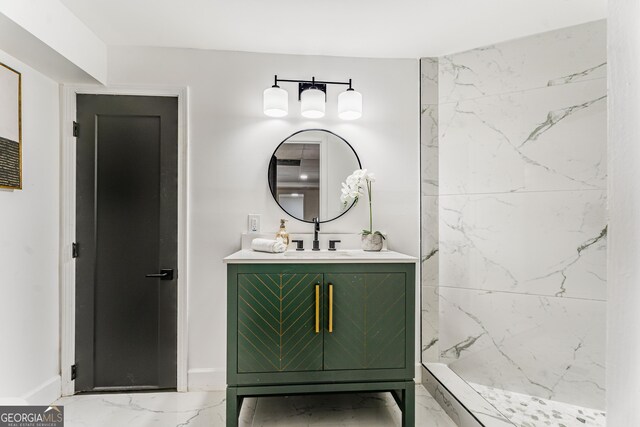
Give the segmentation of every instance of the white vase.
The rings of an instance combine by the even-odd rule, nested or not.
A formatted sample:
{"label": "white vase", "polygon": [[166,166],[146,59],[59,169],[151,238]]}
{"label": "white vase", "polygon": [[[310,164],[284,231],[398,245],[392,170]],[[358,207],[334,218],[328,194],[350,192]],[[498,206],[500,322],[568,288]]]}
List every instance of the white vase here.
{"label": "white vase", "polygon": [[382,235],[378,234],[363,234],[361,237],[361,246],[364,251],[380,251],[383,246],[383,240]]}

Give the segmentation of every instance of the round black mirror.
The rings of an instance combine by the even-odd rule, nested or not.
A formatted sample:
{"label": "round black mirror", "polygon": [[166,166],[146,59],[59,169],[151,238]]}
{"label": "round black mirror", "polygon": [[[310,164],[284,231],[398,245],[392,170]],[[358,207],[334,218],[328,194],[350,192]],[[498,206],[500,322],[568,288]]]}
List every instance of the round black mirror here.
{"label": "round black mirror", "polygon": [[268,180],[271,193],[278,204],[287,214],[301,221],[312,222],[315,217],[321,222],[332,221],[343,215],[352,207],[353,203],[345,207],[340,199],[342,184],[353,171],[361,168],[361,163],[353,147],[343,138],[330,131],[322,129],[309,129],[296,132],[279,144],[271,157],[268,173]]}

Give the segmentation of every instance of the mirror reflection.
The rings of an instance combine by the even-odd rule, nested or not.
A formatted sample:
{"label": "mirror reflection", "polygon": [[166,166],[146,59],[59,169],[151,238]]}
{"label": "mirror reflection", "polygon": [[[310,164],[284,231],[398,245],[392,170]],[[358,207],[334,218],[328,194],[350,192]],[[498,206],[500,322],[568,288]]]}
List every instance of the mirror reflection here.
{"label": "mirror reflection", "polygon": [[322,222],[328,222],[344,214],[351,206],[345,208],[340,201],[341,185],[345,178],[355,170],[361,168],[358,156],[346,140],[327,130],[312,129],[300,131],[290,136],[277,147],[271,158],[269,169],[269,184],[272,195],[281,208],[291,216],[302,221],[311,222],[317,217]]}

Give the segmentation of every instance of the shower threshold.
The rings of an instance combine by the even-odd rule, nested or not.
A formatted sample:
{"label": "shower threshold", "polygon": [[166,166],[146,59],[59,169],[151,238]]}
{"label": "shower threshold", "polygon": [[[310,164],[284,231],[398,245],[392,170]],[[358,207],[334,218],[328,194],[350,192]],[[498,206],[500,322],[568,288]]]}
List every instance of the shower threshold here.
{"label": "shower threshold", "polygon": [[423,385],[445,410],[452,420],[460,427],[573,427],[604,427],[606,423],[606,414],[602,410],[587,408],[509,391],[473,383],[467,383],[446,365],[439,363],[428,363],[423,366]]}

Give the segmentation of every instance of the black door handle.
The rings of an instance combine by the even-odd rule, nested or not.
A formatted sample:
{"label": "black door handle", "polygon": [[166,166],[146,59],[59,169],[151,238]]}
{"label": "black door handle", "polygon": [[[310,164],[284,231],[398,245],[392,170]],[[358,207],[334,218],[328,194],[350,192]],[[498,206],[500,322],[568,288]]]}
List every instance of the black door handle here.
{"label": "black door handle", "polygon": [[156,273],[148,274],[144,277],[149,278],[158,278],[162,280],[173,280],[174,276],[174,270],[172,269],[162,269],[161,268],[160,273]]}

